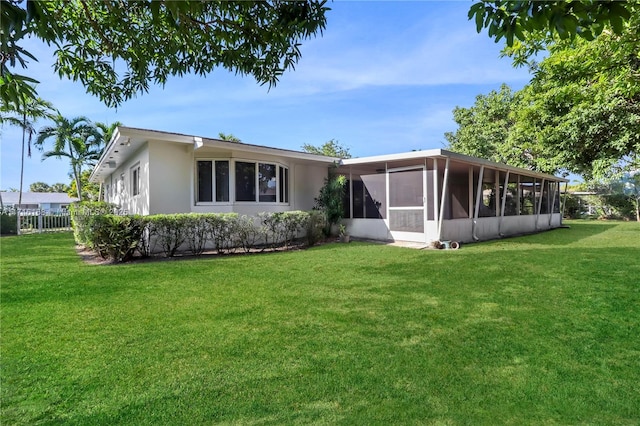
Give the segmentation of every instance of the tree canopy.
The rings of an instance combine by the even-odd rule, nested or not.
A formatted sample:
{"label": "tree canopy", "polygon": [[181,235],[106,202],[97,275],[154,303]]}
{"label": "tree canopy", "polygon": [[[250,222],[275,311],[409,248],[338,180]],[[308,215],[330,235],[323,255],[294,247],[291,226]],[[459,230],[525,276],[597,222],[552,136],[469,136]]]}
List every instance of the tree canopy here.
{"label": "tree canopy", "polygon": [[[65,193],[69,191],[69,186],[63,183],[57,183],[50,185],[44,182],[33,182],[29,188],[30,192],[36,192],[59,193]],[[75,196],[75,192],[74,194],[71,196]]]}
{"label": "tree canopy", "polygon": [[468,14],[469,19],[474,19],[479,33],[486,28],[489,36],[497,42],[504,38],[508,46],[513,46],[516,40],[526,42],[530,40],[531,34],[535,33],[549,39],[557,38],[562,39],[572,39],[577,36],[589,40],[593,40],[602,33],[605,28],[609,28],[614,34],[621,34],[624,30],[624,24],[632,15],[634,7],[633,2],[592,0],[578,1],[558,0],[554,1],[522,0],[492,0],[478,2],[472,5]]}
{"label": "tree canopy", "polygon": [[97,96],[108,106],[116,106],[136,95],[148,91],[150,83],[164,85],[170,76],[179,76],[189,73],[205,75],[220,67],[245,75],[252,75],[261,84],[275,85],[285,70],[293,68],[301,56],[300,41],[314,36],[325,28],[327,7],[324,0],[291,1],[277,0],[254,2],[243,1],[165,0],[137,1],[105,0],[83,0],[79,1],[55,0],[45,2],[28,0],[24,8],[21,0],[2,0],[0,41],[2,54],[0,73],[0,97],[4,103],[19,103],[24,92],[35,98],[35,89],[29,84],[37,82],[30,76],[17,74],[13,69],[18,65],[25,70],[30,60],[38,60],[22,46],[26,37],[34,36],[56,47],[54,69],[60,76],[81,81],[87,92]]}
{"label": "tree canopy", "polygon": [[301,147],[303,151],[315,154],[341,158],[351,158],[351,153],[349,152],[349,148],[345,146],[335,139],[332,139],[319,146],[315,146],[310,144],[305,144]]}
{"label": "tree canopy", "polygon": [[[586,178],[611,176],[640,167],[640,36],[640,5],[628,6],[633,13],[616,31],[603,31],[596,39],[589,41],[584,38],[544,40],[548,55],[539,62],[528,62],[534,72],[532,80],[522,90],[515,93],[504,87],[501,91],[479,96],[471,108],[455,108],[454,119],[460,125],[457,131],[446,135],[451,149],[470,154],[546,172],[554,173],[563,170],[580,174]],[[506,54],[526,58],[531,51],[522,44],[506,50]],[[544,39],[532,37],[527,42],[532,45]]]}

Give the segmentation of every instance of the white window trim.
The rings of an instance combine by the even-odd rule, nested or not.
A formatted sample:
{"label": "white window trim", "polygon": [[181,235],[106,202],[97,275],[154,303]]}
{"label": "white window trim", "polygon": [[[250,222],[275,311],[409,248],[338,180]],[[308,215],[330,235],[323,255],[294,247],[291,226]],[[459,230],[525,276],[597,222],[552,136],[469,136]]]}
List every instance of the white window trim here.
{"label": "white window trim", "polygon": [[[233,157],[199,157],[194,159],[194,194],[196,206],[225,206],[238,204],[245,205],[270,205],[274,206],[291,204],[291,175],[289,166],[277,161],[248,159]],[[254,201],[236,201],[236,194],[235,180],[236,176],[236,162],[251,163],[255,165],[255,181],[256,195]],[[276,201],[262,202],[259,201],[259,164],[275,165],[276,191]],[[212,161],[212,183],[214,190],[212,202],[204,202],[198,201],[198,161]],[[216,185],[215,166],[216,161],[229,161],[229,201],[219,202],[215,201],[215,189]],[[285,176],[289,181],[289,189],[287,196],[289,200],[286,202],[280,200],[280,179],[279,168],[281,167],[286,170]]]}
{"label": "white window trim", "polygon": [[[140,174],[141,170],[140,163],[138,162],[130,168],[131,186],[131,191],[132,197],[137,197],[141,195],[141,178]],[[135,190],[137,185],[137,191]]]}

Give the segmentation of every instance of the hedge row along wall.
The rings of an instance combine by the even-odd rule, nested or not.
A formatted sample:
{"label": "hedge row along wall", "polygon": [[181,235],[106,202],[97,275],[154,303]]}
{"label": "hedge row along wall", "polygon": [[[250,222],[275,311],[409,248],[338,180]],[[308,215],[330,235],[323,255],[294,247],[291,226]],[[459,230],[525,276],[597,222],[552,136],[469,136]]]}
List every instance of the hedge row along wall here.
{"label": "hedge row along wall", "polygon": [[273,213],[261,213],[256,217],[239,215],[234,213],[176,214],[146,216],[118,214],[116,206],[101,202],[75,204],[71,206],[72,220],[76,243],[94,250],[102,257],[117,262],[125,262],[132,259],[136,254],[146,257],[161,253],[170,258],[179,253],[188,253],[198,256],[206,250],[214,250],[218,253],[226,253],[236,251],[249,252],[256,249],[288,248],[294,241],[304,237],[304,242],[308,245],[313,245],[321,239],[325,221],[323,213],[319,211],[297,211]]}

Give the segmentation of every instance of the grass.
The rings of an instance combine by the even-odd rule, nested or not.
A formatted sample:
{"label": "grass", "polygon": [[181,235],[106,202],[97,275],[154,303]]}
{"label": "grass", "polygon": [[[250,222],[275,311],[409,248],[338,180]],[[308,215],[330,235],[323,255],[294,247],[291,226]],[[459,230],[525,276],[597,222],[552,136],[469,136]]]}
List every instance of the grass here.
{"label": "grass", "polygon": [[368,424],[639,424],[640,412],[640,225],[634,223],[571,222],[571,228],[524,237],[465,246],[459,251],[423,251],[362,243],[332,244],[297,252],[104,266],[86,265],[77,258],[70,233],[1,238],[1,424]]}

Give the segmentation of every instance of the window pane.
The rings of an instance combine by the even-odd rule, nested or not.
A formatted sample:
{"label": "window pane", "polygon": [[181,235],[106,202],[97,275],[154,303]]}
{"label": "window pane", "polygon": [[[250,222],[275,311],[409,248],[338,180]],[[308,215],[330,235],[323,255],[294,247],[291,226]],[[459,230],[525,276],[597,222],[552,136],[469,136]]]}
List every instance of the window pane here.
{"label": "window pane", "polygon": [[284,173],[285,171],[285,176],[284,183],[285,191],[284,193],[285,197],[284,199],[286,203],[289,203],[289,169],[285,168]]}
{"label": "window pane", "polygon": [[213,201],[212,194],[212,161],[198,161],[197,164],[198,186],[198,193],[197,202],[209,202]]}
{"label": "window pane", "polygon": [[235,163],[236,169],[235,174],[236,182],[235,184],[236,188],[236,201],[256,201],[255,182],[255,163],[237,162]]}
{"label": "window pane", "polygon": [[216,185],[216,202],[229,202],[229,161],[215,161]]}
{"label": "window pane", "polygon": [[343,217],[347,219],[352,217],[351,216],[351,199],[350,195],[351,181],[347,179],[345,184],[345,188],[343,197],[342,201],[343,213]]}
{"label": "window pane", "polygon": [[353,218],[364,218],[364,186],[362,181],[358,180],[354,180],[352,183],[353,187]]}
{"label": "window pane", "polygon": [[259,163],[259,201],[262,202],[276,202],[276,166],[272,164]]}
{"label": "window pane", "polygon": [[288,169],[283,167],[279,167],[280,191],[280,196],[279,201],[285,203],[289,203],[289,194]]}

